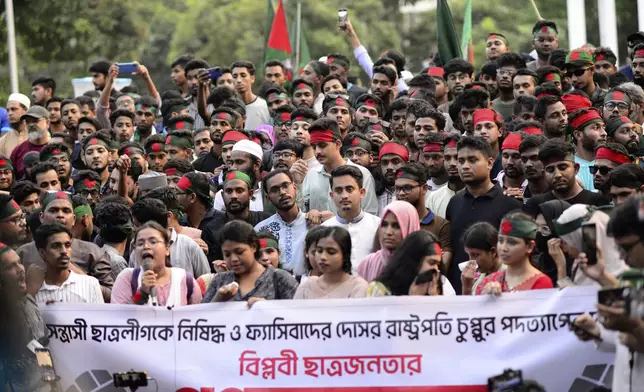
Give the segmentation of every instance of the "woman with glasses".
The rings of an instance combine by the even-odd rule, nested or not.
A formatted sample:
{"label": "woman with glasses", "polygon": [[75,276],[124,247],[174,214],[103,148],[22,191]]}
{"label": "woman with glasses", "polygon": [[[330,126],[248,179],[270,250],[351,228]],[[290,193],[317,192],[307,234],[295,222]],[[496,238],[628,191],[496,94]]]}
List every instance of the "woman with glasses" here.
{"label": "woman with glasses", "polygon": [[201,303],[202,294],[194,277],[184,269],[172,267],[170,259],[170,240],[168,231],[156,222],[151,221],[144,224],[136,231],[133,242],[137,258],[141,266],[134,268],[126,268],[119,274],[114,284],[112,291],[111,303],[157,306],[180,306]]}

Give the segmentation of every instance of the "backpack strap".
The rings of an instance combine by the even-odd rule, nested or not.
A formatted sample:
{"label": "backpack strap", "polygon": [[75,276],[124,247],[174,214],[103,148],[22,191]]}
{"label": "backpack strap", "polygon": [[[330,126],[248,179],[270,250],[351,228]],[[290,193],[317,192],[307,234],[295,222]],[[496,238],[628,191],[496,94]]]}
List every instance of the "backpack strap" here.
{"label": "backpack strap", "polygon": [[133,271],[131,281],[131,288],[133,295],[136,293],[138,286],[138,278],[141,271],[141,268],[139,267],[135,267]]}

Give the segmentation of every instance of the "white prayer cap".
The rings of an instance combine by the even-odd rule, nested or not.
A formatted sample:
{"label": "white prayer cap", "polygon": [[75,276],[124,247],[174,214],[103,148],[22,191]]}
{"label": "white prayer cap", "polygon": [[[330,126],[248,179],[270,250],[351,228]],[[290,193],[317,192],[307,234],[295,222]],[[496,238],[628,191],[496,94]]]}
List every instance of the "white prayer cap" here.
{"label": "white prayer cap", "polygon": [[14,93],[9,96],[9,97],[7,102],[16,101],[23,105],[24,106],[28,109],[30,108],[31,104],[30,100],[26,95],[19,93]]}
{"label": "white prayer cap", "polygon": [[262,147],[258,144],[250,140],[241,140],[234,144],[232,151],[240,151],[245,152],[255,157],[261,161],[263,158],[263,151]]}

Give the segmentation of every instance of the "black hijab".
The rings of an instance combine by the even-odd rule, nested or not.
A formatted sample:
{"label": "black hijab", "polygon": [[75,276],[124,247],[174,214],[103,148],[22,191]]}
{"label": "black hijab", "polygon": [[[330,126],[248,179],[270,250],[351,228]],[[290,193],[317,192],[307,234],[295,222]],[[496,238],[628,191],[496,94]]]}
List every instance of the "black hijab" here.
{"label": "black hijab", "polygon": [[[554,261],[548,252],[547,243],[548,240],[556,237],[555,225],[554,222],[560,217],[563,212],[572,205],[568,202],[556,199],[538,205],[538,213],[542,214],[551,232],[550,236],[544,236],[539,233],[537,235],[537,243],[538,249],[541,253],[539,259],[539,265],[543,273],[550,277],[554,286],[556,286],[557,278],[557,269]],[[573,260],[566,256],[566,271],[568,276],[570,277]]]}

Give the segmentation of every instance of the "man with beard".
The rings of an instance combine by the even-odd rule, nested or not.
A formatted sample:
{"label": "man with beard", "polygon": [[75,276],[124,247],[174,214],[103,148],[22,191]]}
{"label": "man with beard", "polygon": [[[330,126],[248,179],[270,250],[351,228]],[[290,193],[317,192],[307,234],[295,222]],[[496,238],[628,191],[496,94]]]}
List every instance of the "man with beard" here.
{"label": "man with beard", "polygon": [[[186,81],[191,97],[191,102],[189,106],[189,115],[194,119],[196,127],[201,128],[206,126],[206,119],[201,116],[199,112],[198,106],[200,90],[200,84],[199,73],[208,69],[209,65],[206,61],[198,59],[193,59],[186,64],[184,70]],[[204,102],[208,94],[208,91],[203,98]],[[208,89],[207,84],[205,84],[205,89]]]}
{"label": "man with beard", "polygon": [[482,65],[480,73],[478,75],[478,81],[486,85],[487,90],[490,95],[491,99],[496,99],[498,91],[497,76],[497,65],[495,61],[493,61]]}
{"label": "man with beard", "polygon": [[143,169],[137,161],[133,160],[127,160],[128,163],[124,163],[121,158],[117,167],[112,170],[109,180],[109,189],[107,195],[117,195],[124,198],[131,206],[139,197],[139,187],[138,182],[139,178],[143,173]]}
{"label": "man with beard", "polygon": [[545,176],[544,167],[543,163],[539,159],[539,151],[540,147],[547,139],[542,135],[527,135],[521,142],[519,146],[519,151],[521,159],[521,167],[527,182],[527,186],[523,193],[523,200],[526,201],[531,197],[543,194],[550,190],[549,185]]}
{"label": "man with beard", "polygon": [[274,235],[279,241],[281,268],[290,271],[296,275],[306,275],[307,271],[304,260],[304,247],[307,230],[307,223],[305,214],[299,208],[296,202],[296,186],[290,173],[286,170],[277,170],[271,171],[263,180],[263,188],[270,202],[277,210],[275,214],[255,225],[255,232],[266,231]]}
{"label": "man with beard", "polygon": [[527,68],[525,61],[519,54],[512,52],[508,52],[499,56],[496,61],[498,69],[497,70],[497,82],[499,95],[496,99],[492,101],[492,108],[501,114],[504,119],[512,116],[515,96],[514,95],[514,90],[513,79],[519,69]]}
{"label": "man with beard", "polygon": [[246,115],[246,120],[245,129],[255,130],[258,126],[270,123],[270,116],[267,105],[265,100],[255,95],[252,91],[252,85],[255,80],[255,67],[250,61],[236,61],[231,66],[232,74],[235,84],[235,89],[241,98],[245,105]]}
{"label": "man with beard", "polygon": [[454,256],[452,261],[447,267],[448,277],[458,294],[461,290],[460,271],[457,264],[467,261],[469,257],[465,251],[462,242],[462,233],[475,222],[487,222],[496,227],[500,224],[501,218],[507,213],[521,207],[522,203],[516,199],[505,196],[500,187],[493,184],[490,178],[490,172],[495,159],[490,144],[485,140],[478,137],[464,137],[457,143],[458,169],[461,179],[465,185],[465,191],[457,194],[449,202],[446,213],[446,217],[451,223]]}
{"label": "man with beard", "polygon": [[291,139],[287,139],[285,140],[281,140],[276,143],[273,149],[273,164],[272,171],[281,170],[289,171],[291,167],[297,160],[302,158],[303,149],[301,144],[295,140]]}
{"label": "man with beard", "polygon": [[40,209],[40,188],[30,181],[19,181],[11,188],[11,194],[13,198],[20,206],[23,211],[29,214],[36,210]]}
{"label": "man with beard", "polygon": [[631,54],[631,67],[633,74],[633,82],[644,89],[644,43],[639,44],[635,45]]}
{"label": "man with beard", "polygon": [[135,120],[136,127],[134,135],[134,141],[138,142],[143,144],[149,136],[156,133],[154,126],[156,119],[156,114],[158,110],[158,104],[156,100],[150,96],[142,96],[137,100],[135,108]]}
{"label": "man with beard", "polygon": [[0,154],[0,191],[10,192],[15,182],[15,177],[14,168],[9,158]]}
{"label": "man with beard", "polygon": [[583,91],[589,97],[593,106],[598,107],[602,105],[604,96],[607,91],[603,89],[593,80],[594,70],[593,55],[585,48],[573,49],[568,53],[564,67],[566,74],[570,76],[571,82],[575,89]]}
{"label": "man with beard", "polygon": [[540,98],[535,108],[535,117],[537,121],[541,122],[544,135],[547,139],[558,139],[565,140],[565,134],[568,124],[568,113],[564,104],[560,98],[555,96],[545,96]]}
{"label": "man with beard", "polygon": [[[70,231],[75,221],[71,196],[65,192],[47,192],[42,198],[43,209],[39,216],[43,224],[39,229],[46,227],[55,222],[63,227],[69,235],[71,250],[66,252],[67,268],[78,275],[91,276],[97,279],[101,286],[102,298],[109,302],[113,280],[111,276],[111,268],[108,255],[94,243],[73,239]],[[32,264],[43,268],[48,262],[47,256],[38,251],[39,241],[38,231],[36,231],[35,240],[20,247],[17,251],[27,271]],[[60,298],[54,300],[59,301]]]}
{"label": "man with beard", "polygon": [[82,170],[76,173],[73,189],[74,189],[74,193],[82,196],[87,199],[93,209],[95,208],[100,198],[100,178],[96,172],[89,170]]}
{"label": "man with beard", "polygon": [[443,112],[448,112],[452,102],[460,96],[465,91],[465,86],[472,83],[472,77],[474,73],[474,66],[462,59],[457,58],[449,61],[444,67],[444,78],[446,79],[448,88],[452,95],[453,100],[446,103],[440,105],[438,109]]}
{"label": "man with beard", "polygon": [[288,140],[291,136],[291,113],[296,108],[289,104],[290,105],[283,105],[277,108],[273,113],[273,130],[275,137],[277,141],[284,140]]}
{"label": "man with beard", "polygon": [[533,71],[535,71],[540,68],[549,65],[550,54],[558,48],[558,30],[556,25],[554,22],[547,20],[538,20],[535,24],[532,30],[533,40],[532,39],[533,47],[537,53],[538,59],[527,63],[527,68]]}
{"label": "man with beard", "polygon": [[523,208],[525,212],[534,217],[539,213],[538,205],[556,199],[568,202],[570,204],[582,204],[600,206],[608,203],[601,194],[593,192],[583,188],[578,182],[576,177],[579,170],[579,164],[575,163],[575,149],[573,145],[564,141],[557,139],[549,139],[540,147],[539,154],[539,159],[544,166],[546,179],[551,190],[546,193],[530,197],[525,204]]}
{"label": "man with beard", "polygon": [[368,138],[364,134],[357,132],[351,132],[343,139],[342,146],[342,155],[347,159],[356,164],[371,170],[371,168],[374,158],[372,155],[373,149],[372,144]]}
{"label": "man with beard", "polygon": [[517,133],[509,133],[504,139],[501,149],[502,163],[503,170],[498,174],[495,180],[498,185],[502,187],[506,196],[510,196],[522,200],[526,188],[528,184],[527,179],[525,178],[521,164],[521,156],[519,150],[520,144],[522,141],[522,136]]}
{"label": "man with beard", "polygon": [[32,82],[32,86],[31,95],[34,105],[42,106],[44,107],[50,99],[54,97],[56,89],[56,83],[54,79],[50,77],[39,77]]}
{"label": "man with beard", "polygon": [[111,126],[114,132],[119,143],[126,143],[132,140],[134,135],[134,120],[135,116],[133,112],[123,109],[118,109],[113,112],[110,117]]}
{"label": "man with beard", "polygon": [[604,74],[607,76],[613,75],[617,70],[616,64],[617,60],[616,56],[610,48],[606,47],[600,47],[595,50],[594,55],[594,62],[595,72]]}
{"label": "man with beard", "polygon": [[397,76],[396,71],[389,67],[383,66],[377,66],[373,68],[373,74],[370,91],[375,95],[381,99],[385,107],[388,107],[394,99],[394,89],[396,89]]}
{"label": "man with beard", "polygon": [[396,200],[394,190],[397,171],[409,162],[409,152],[405,146],[397,142],[393,141],[383,144],[378,153],[380,171],[383,178],[383,183],[381,187],[381,191],[378,195],[378,216],[381,216],[382,211],[393,201]]}
{"label": "man with beard", "polygon": [[488,108],[489,106],[489,94],[485,91],[481,89],[466,89],[458,98],[454,105],[455,106],[460,108],[458,115],[462,132],[469,136],[472,136],[474,132],[473,117],[474,113],[478,110]]}
{"label": "man with beard", "polygon": [[179,181],[177,185],[177,195],[181,204],[183,211],[186,215],[185,222],[181,222],[183,226],[193,227],[203,231],[207,224],[212,220],[216,210],[212,207],[213,201],[210,195],[210,184],[206,175],[202,173],[190,172],[185,174]]}
{"label": "man with beard", "polygon": [[60,189],[68,191],[73,190],[71,178],[71,172],[70,151],[64,144],[54,143],[48,143],[40,152],[40,162],[49,162],[55,166],[60,184]]}
{"label": "man with beard", "polygon": [[347,86],[346,90],[351,99],[352,103],[356,102],[359,97],[367,92],[367,90],[363,88],[348,82],[348,76],[350,68],[350,63],[347,57],[338,53],[331,53],[327,55],[327,64],[329,68],[329,73],[336,76],[341,79],[342,84]]}
{"label": "man with beard", "polygon": [[264,81],[270,83],[274,84],[281,87],[285,84],[286,80],[286,70],[284,66],[281,61],[275,60],[271,60],[266,62],[264,66]]}
{"label": "man with beard", "polygon": [[[390,122],[390,127],[393,138],[399,141],[400,143],[405,144],[407,143],[407,134],[405,130],[405,123],[408,103],[406,99],[400,98],[393,101],[389,109],[388,121]],[[437,91],[438,89],[438,83],[437,85]]]}
{"label": "man with beard", "polygon": [[0,138],[0,154],[10,156],[15,147],[27,140],[27,129],[26,124],[22,117],[30,107],[30,101],[28,97],[22,94],[16,93],[10,95],[7,104],[7,117],[12,129]]}
{"label": "man with beard", "polygon": [[11,196],[4,194],[0,194],[0,242],[10,246],[12,249],[16,249],[24,244],[27,240],[27,228],[26,215],[22,210],[20,206]]}
{"label": "man with beard", "polygon": [[82,149],[85,162],[88,168],[98,174],[100,178],[101,190],[101,194],[106,193],[109,188],[109,184],[110,172],[108,166],[110,155],[109,147],[111,140],[101,133],[97,133],[85,139],[82,145]]}
{"label": "man with beard", "polygon": [[352,125],[353,109],[351,106],[349,98],[347,95],[339,94],[328,94],[323,101],[323,116],[336,121],[340,129],[343,139],[345,138],[348,133],[352,131]]}
{"label": "man with beard", "polygon": [[[111,64],[106,61],[97,61],[90,66],[89,71],[92,76],[92,82],[96,91],[103,91],[106,86],[107,82],[107,78]],[[108,91],[111,95],[111,84]]]}
{"label": "man with beard", "polygon": [[551,83],[561,92],[563,88],[562,83],[564,75],[560,69],[550,65],[543,67],[539,68],[536,72],[538,79],[538,84],[541,86],[547,83]]}
{"label": "man with beard", "polygon": [[508,40],[503,34],[497,33],[490,33],[486,40],[486,47],[485,51],[487,60],[493,62],[502,54],[510,51],[509,46]]}
{"label": "man with beard", "polygon": [[51,137],[49,133],[49,112],[44,108],[40,106],[32,106],[20,119],[25,121],[28,133],[28,139],[17,146],[11,153],[10,160],[15,164],[16,170],[15,174],[17,178],[22,178],[24,174],[24,164],[23,157],[29,152],[33,151],[40,152],[44,146],[48,143]]}
{"label": "man with beard", "polygon": [[45,108],[49,111],[50,115],[50,134],[65,132],[66,129],[62,122],[61,111],[61,104],[63,99],[59,97],[53,97],[47,101]]}
{"label": "man with beard", "polygon": [[[256,142],[249,140],[241,140],[234,144],[231,154],[231,165],[228,169],[239,171],[246,173],[253,178],[253,181],[258,188],[253,189],[253,195],[250,207],[251,211],[265,211],[270,210],[270,205],[266,204],[261,190],[261,183],[257,183],[255,179],[261,179],[263,153],[262,149]],[[214,204],[215,210],[224,210],[225,204],[222,189],[215,195]],[[274,211],[270,211],[272,214]]]}
{"label": "man with beard", "polygon": [[465,187],[459,176],[458,171],[458,165],[457,144],[460,139],[461,135],[455,131],[445,136],[442,145],[444,167],[447,174],[447,185],[442,187],[435,191],[429,192],[426,197],[426,204],[429,210],[433,212],[438,216],[445,218],[447,206],[451,198],[459,191]]}
{"label": "man with beard", "polygon": [[608,202],[612,201],[609,179],[611,171],[620,165],[628,163],[633,163],[626,149],[621,144],[613,143],[607,143],[597,148],[596,153],[595,164],[590,167],[590,171],[593,176],[593,182],[595,189],[601,193]]}
{"label": "man with beard", "polygon": [[592,174],[590,172],[590,166],[594,164],[595,154],[598,144],[606,142],[607,134],[605,130],[605,125],[597,109],[594,108],[578,109],[570,115],[570,127],[574,130],[573,135],[576,146],[575,163],[579,165],[579,170],[578,174],[585,188],[592,191],[594,190]]}
{"label": "man with beard", "polygon": [[513,78],[513,87],[515,100],[520,96],[524,95],[529,96],[534,96],[535,88],[537,84],[538,79],[536,73],[527,69],[518,69],[516,73]]}
{"label": "man with beard", "polygon": [[366,93],[357,98],[354,107],[356,108],[355,115],[355,126],[360,128],[365,127],[371,118],[376,119],[381,119],[383,112],[383,105],[381,99],[373,94]]}
{"label": "man with beard", "polygon": [[90,203],[87,199],[80,195],[73,195],[72,198],[73,207],[74,207],[75,222],[71,229],[73,238],[85,241],[92,241],[92,234],[94,229],[93,218],[93,214]]}
{"label": "man with beard", "polygon": [[131,161],[136,161],[142,169],[142,172],[145,173],[148,171],[148,168],[144,150],[144,147],[140,143],[134,142],[130,142],[120,146],[117,153],[119,158],[125,155]]}
{"label": "man with beard", "polygon": [[210,137],[212,141],[212,147],[209,153],[198,157],[193,163],[195,170],[205,172],[214,172],[217,176],[223,169],[224,162],[223,157],[223,145],[222,138],[224,133],[234,128],[235,124],[235,114],[232,109],[225,107],[219,107],[213,111],[211,116]]}
{"label": "man with beard", "polygon": [[627,117],[631,116],[633,105],[633,101],[625,90],[619,87],[616,87],[612,89],[604,96],[603,103],[601,110],[602,117],[605,123],[608,123],[612,118]]}
{"label": "man with beard", "polygon": [[427,181],[427,191],[432,192],[446,186],[448,182],[448,174],[445,167],[444,160],[443,144],[444,144],[445,135],[442,131],[441,133],[431,133],[426,136],[422,152],[419,161],[426,169],[430,177]]}
{"label": "man with beard", "polygon": [[432,66],[427,69],[427,74],[433,78],[435,85],[435,90],[434,94],[438,105],[447,105],[449,96],[449,89],[446,83],[444,76],[444,69],[441,67]]}
{"label": "man with beard", "polygon": [[168,160],[168,156],[165,144],[166,136],[160,134],[156,134],[146,138],[144,147],[146,155],[146,159],[149,170],[157,172],[163,172],[163,169]]}
{"label": "man with beard", "polygon": [[291,113],[291,138],[297,140],[303,147],[303,152],[302,159],[297,161],[291,168],[291,173],[294,177],[296,181],[302,181],[307,172],[322,165],[317,161],[313,147],[311,146],[309,128],[314,121],[318,118],[316,114],[313,110],[304,108],[299,108]]}
{"label": "man with beard", "polygon": [[606,131],[608,136],[607,141],[618,143],[625,147],[629,154],[636,154],[639,150],[640,136],[637,131],[636,124],[631,121],[630,118],[622,116],[623,117],[613,117],[606,122]]}
{"label": "man with beard", "polygon": [[309,82],[303,79],[297,79],[293,81],[291,89],[291,100],[293,104],[296,108],[309,108],[313,109],[315,101],[314,89],[313,85]]}
{"label": "man with beard", "polygon": [[609,191],[612,201],[615,205],[619,205],[634,197],[638,197],[644,190],[644,171],[636,164],[623,164],[611,171],[608,181]]}
{"label": "man with beard", "polygon": [[502,169],[502,156],[500,150],[500,141],[505,130],[503,121],[499,113],[498,113],[492,109],[479,109],[474,112],[472,121],[474,130],[473,135],[476,137],[481,137],[490,145],[492,157],[495,158],[490,173],[490,178],[496,179],[496,178]]}
{"label": "man with beard", "polygon": [[58,175],[56,166],[49,162],[40,162],[32,169],[31,174],[30,180],[34,183],[38,185],[42,191],[58,191],[62,190],[60,181]]}
{"label": "man with beard", "polygon": [[219,233],[222,227],[230,221],[237,220],[242,220],[254,226],[269,217],[271,214],[263,211],[253,211],[249,209],[253,191],[251,191],[257,186],[247,173],[241,171],[231,170],[225,174],[223,188],[223,200],[225,208],[223,211],[215,210],[211,220],[202,228],[202,238],[208,246],[208,261],[214,261],[223,259],[219,237]]}
{"label": "man with beard", "polygon": [[421,110],[416,112],[416,118],[413,135],[414,143],[419,152],[421,156],[425,145],[425,140],[428,135],[434,133],[443,133],[445,128],[446,122],[443,114],[429,107],[425,107]]}

